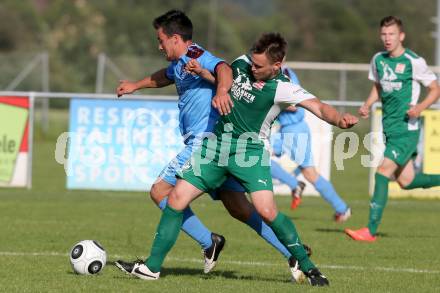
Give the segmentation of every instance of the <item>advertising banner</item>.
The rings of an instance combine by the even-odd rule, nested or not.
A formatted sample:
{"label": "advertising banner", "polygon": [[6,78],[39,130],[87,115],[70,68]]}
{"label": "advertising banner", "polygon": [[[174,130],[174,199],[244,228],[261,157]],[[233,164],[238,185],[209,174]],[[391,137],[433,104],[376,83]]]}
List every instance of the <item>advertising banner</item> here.
{"label": "advertising banner", "polygon": [[27,186],[28,181],[29,155],[28,151],[29,111],[29,99],[26,97],[10,97],[0,96],[0,186],[17,187],[23,187]]}
{"label": "advertising banner", "polygon": [[74,189],[129,190],[148,191],[160,172],[168,163],[183,147],[183,143],[178,126],[178,110],[176,101],[151,101],[72,99],[70,103],[69,143],[67,177],[67,188]]}

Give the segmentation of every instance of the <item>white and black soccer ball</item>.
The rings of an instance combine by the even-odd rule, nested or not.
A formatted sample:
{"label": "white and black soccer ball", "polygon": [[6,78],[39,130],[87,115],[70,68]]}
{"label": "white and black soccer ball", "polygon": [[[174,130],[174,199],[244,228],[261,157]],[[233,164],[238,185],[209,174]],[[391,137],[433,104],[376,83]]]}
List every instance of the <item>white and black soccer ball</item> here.
{"label": "white and black soccer ball", "polygon": [[70,253],[70,261],[73,269],[76,273],[81,274],[97,274],[103,269],[106,264],[107,255],[105,250],[97,241],[91,240],[83,240],[76,244],[75,244]]}

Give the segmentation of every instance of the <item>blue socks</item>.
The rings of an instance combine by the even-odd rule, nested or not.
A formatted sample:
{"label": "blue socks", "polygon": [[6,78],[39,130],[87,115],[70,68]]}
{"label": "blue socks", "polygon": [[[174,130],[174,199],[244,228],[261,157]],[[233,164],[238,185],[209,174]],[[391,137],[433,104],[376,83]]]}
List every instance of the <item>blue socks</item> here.
{"label": "blue socks", "polygon": [[297,187],[298,183],[298,182],[295,176],[284,170],[278,163],[273,160],[271,160],[271,174],[273,178],[277,179],[283,183],[289,186],[291,190],[293,190]]}
{"label": "blue socks", "polygon": [[[347,211],[348,206],[340,197],[336,192],[332,184],[321,176],[320,175],[314,185],[316,189],[325,200],[331,204],[334,210],[338,213],[343,213]],[[272,177],[279,180],[283,183],[289,186],[293,191],[297,186],[298,182],[295,176],[286,171],[276,162],[272,160],[271,163],[271,173]],[[298,168],[295,172],[296,173],[301,171]]]}
{"label": "blue socks", "polygon": [[321,175],[317,180],[314,185],[316,189],[325,200],[331,204],[334,210],[338,213],[345,213],[348,207],[346,203],[341,199],[330,182],[322,177]]}
{"label": "blue socks", "polygon": [[[200,244],[203,249],[207,249],[212,246],[211,231],[206,228],[203,224],[193,212],[189,206],[183,210],[183,217],[181,229],[188,235]],[[167,201],[168,197],[166,197],[158,204],[159,208],[163,211],[167,205]]]}
{"label": "blue socks", "polygon": [[278,239],[271,228],[266,224],[258,213],[254,210],[249,218],[246,223],[249,226],[254,230],[264,239],[282,254],[288,259],[291,257],[291,254],[286,248]]}

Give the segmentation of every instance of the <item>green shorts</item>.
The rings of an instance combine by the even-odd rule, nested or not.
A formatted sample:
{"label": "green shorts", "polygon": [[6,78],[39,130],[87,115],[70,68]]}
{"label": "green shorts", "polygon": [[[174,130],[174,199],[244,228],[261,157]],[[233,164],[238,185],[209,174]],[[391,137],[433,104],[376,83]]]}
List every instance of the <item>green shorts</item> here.
{"label": "green shorts", "polygon": [[407,162],[417,156],[417,146],[419,141],[420,131],[411,131],[404,134],[394,135],[387,135],[386,138],[384,156],[385,157],[393,161],[400,166],[404,166]]}
{"label": "green shorts", "polygon": [[210,146],[205,141],[199,151],[195,151],[191,159],[177,176],[190,183],[202,191],[209,192],[221,186],[229,176],[233,176],[243,185],[247,192],[253,192],[263,190],[273,190],[270,163],[270,157],[269,153],[262,145],[243,148],[232,143],[229,152],[225,151],[221,152],[220,142]]}

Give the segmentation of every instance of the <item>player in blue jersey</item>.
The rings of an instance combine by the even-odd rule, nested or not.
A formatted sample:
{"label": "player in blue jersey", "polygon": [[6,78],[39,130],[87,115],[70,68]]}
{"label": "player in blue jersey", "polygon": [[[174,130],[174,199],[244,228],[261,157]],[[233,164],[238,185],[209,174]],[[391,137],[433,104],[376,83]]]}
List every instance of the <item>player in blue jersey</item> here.
{"label": "player in blue jersey", "polygon": [[[214,95],[227,95],[231,82],[231,74],[229,66],[222,60],[214,56],[196,44],[192,43],[192,24],[189,18],[181,12],[172,10],[156,19],[153,24],[156,29],[160,50],[164,53],[166,60],[171,62],[170,65],[137,82],[121,81],[117,91],[118,96],[131,93],[141,88],[158,88],[175,84],[179,97],[178,105],[179,111],[179,125],[181,134],[184,138],[185,147],[163,170],[150,190],[150,195],[153,201],[163,210],[167,203],[167,198],[176,182],[175,174],[191,155],[193,149],[198,143],[197,136],[204,132],[211,131],[219,116],[218,111],[210,106]],[[205,255],[205,273],[209,272],[215,265],[216,260],[225,243],[224,237],[208,230],[193,213],[189,206],[185,211],[185,218],[181,228],[189,235],[200,243]],[[189,59],[197,59],[213,73],[217,75],[219,81],[216,87],[206,82],[202,79],[187,73],[183,68]]]}
{"label": "player in blue jersey", "polygon": [[[175,83],[179,97],[178,105],[179,109],[180,130],[184,139],[185,147],[164,169],[152,187],[150,193],[152,200],[163,210],[166,206],[168,196],[176,183],[176,174],[190,157],[192,153],[200,144],[198,138],[207,132],[212,132],[219,117],[217,110],[221,113],[228,113],[230,109],[230,101],[228,93],[232,83],[232,74],[228,65],[222,60],[214,56],[196,44],[192,42],[192,24],[188,17],[180,11],[172,10],[157,18],[153,23],[157,31],[159,43],[159,49],[165,53],[167,60],[171,62],[169,66],[138,82],[122,81],[117,89],[118,96],[131,93],[142,88],[153,88],[162,87]],[[212,197],[221,200],[231,215],[249,226],[287,258],[292,275],[296,281],[302,277],[297,262],[276,237],[271,229],[258,214],[245,196],[243,187],[235,180],[231,178],[224,183],[219,189],[211,193]],[[205,227],[188,206],[184,211],[184,215],[181,229],[201,245],[204,253],[205,263],[204,272],[207,273],[213,269],[225,242],[224,236],[213,233]],[[217,77],[216,86],[195,74],[191,74],[184,66],[192,60],[197,60],[205,70]],[[116,265],[124,271],[142,277],[142,272],[136,272],[137,264],[117,260]]]}
{"label": "player in blue jersey", "polygon": [[[291,159],[299,165],[299,169],[307,180],[313,184],[316,189],[325,200],[330,203],[335,211],[334,218],[336,222],[345,222],[351,215],[351,210],[348,206],[337,193],[331,183],[319,174],[316,169],[313,160],[311,148],[311,137],[310,130],[304,119],[305,111],[303,108],[294,108],[280,113],[278,120],[280,127],[280,134],[274,135],[273,144],[273,154],[280,157],[283,153],[287,153]],[[303,182],[297,180],[295,176],[284,170],[276,161],[272,160],[271,165],[271,173],[273,177],[288,185],[292,191],[292,196],[291,209],[297,208],[301,200],[301,195],[305,185]],[[290,79],[292,83],[299,84],[299,81],[294,71],[284,66],[283,71]]]}

